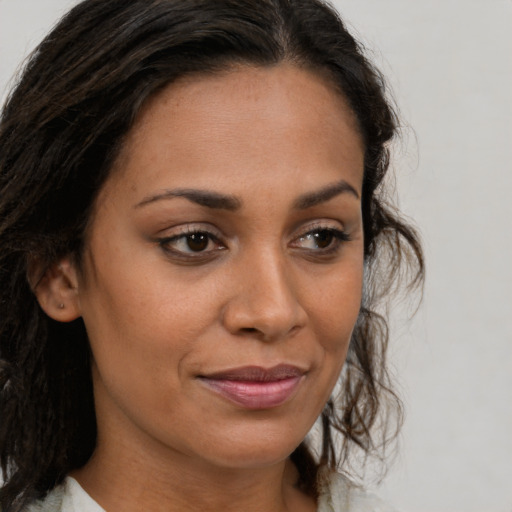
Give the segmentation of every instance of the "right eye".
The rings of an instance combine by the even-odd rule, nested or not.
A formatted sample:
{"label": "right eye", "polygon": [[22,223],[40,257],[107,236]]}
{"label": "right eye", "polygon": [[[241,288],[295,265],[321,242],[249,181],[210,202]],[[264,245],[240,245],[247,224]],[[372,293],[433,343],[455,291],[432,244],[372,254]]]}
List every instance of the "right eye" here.
{"label": "right eye", "polygon": [[169,237],[162,238],[158,240],[160,247],[169,254],[187,259],[193,259],[199,257],[203,257],[207,255],[212,255],[217,251],[222,250],[226,248],[215,235],[207,231],[197,230],[182,233]]}

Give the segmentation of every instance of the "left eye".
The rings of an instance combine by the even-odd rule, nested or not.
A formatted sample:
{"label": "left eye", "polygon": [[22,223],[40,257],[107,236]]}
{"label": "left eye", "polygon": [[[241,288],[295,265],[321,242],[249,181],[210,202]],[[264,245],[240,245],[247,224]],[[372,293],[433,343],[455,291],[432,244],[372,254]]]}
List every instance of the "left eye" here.
{"label": "left eye", "polygon": [[186,254],[193,254],[208,253],[223,247],[219,240],[211,234],[207,232],[198,231],[196,232],[186,233],[163,239],[159,243],[167,252]]}
{"label": "left eye", "polygon": [[308,250],[321,251],[336,250],[342,242],[350,240],[348,234],[340,230],[329,228],[325,228],[323,229],[317,229],[310,231],[299,237],[293,245]]}

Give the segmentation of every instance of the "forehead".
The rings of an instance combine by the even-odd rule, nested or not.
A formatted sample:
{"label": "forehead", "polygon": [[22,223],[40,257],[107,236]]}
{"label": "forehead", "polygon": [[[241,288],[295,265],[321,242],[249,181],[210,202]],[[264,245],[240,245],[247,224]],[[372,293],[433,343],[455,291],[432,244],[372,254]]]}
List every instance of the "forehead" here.
{"label": "forehead", "polygon": [[220,174],[229,175],[231,180],[249,179],[263,168],[272,167],[277,173],[285,170],[307,168],[313,185],[315,181],[315,174],[320,162],[324,167],[341,168],[354,175],[349,177],[358,184],[362,179],[363,144],[358,132],[356,119],[343,97],[327,79],[310,71],[286,64],[271,67],[240,66],[221,73],[189,76],[172,83],[151,98],[143,108],[126,140],[114,169],[118,178],[135,169],[130,178],[134,187],[161,168],[168,174],[171,167],[176,180],[191,173],[208,175],[212,186]]}

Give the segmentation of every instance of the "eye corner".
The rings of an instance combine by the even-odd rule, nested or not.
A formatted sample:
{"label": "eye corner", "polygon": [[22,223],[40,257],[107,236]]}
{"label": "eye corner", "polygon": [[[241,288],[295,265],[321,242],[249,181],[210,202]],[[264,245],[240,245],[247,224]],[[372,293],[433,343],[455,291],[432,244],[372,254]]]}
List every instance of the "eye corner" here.
{"label": "eye corner", "polygon": [[339,254],[343,245],[352,240],[351,234],[345,230],[339,222],[333,223],[327,223],[319,222],[312,225],[305,226],[298,234],[294,236],[290,244],[291,248],[300,252],[308,257],[323,259],[334,257]]}
{"label": "eye corner", "polygon": [[167,236],[156,237],[155,241],[157,245],[167,258],[181,264],[187,263],[192,264],[197,264],[206,263],[216,258],[219,254],[227,249],[227,246],[217,234],[201,227],[197,227],[186,226],[176,233],[172,233]]}

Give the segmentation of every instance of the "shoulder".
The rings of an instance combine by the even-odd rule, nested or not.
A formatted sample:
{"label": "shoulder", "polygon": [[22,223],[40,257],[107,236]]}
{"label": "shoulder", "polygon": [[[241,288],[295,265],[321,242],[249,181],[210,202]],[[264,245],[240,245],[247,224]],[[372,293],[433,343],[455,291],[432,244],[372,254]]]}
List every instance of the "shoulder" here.
{"label": "shoulder", "polygon": [[62,483],[47,494],[43,499],[31,503],[21,512],[105,512],[86,492],[74,478],[68,476]]}
{"label": "shoulder", "polygon": [[61,484],[48,493],[44,498],[35,501],[26,506],[23,510],[23,512],[61,512],[63,499],[65,490],[65,485]]}
{"label": "shoulder", "polygon": [[340,474],[332,471],[322,471],[319,477],[319,488],[320,492],[318,512],[397,512],[392,507],[385,503],[373,494],[366,491],[350,482],[347,478]]}

